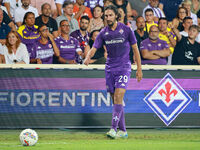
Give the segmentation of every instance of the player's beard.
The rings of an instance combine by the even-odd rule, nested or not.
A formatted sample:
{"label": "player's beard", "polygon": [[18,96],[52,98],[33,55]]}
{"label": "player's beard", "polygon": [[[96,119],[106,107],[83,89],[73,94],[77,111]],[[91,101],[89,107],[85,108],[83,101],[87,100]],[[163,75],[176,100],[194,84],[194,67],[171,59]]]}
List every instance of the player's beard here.
{"label": "player's beard", "polygon": [[[114,23],[114,22],[109,20],[109,22],[107,20],[107,23],[110,28],[113,27]],[[108,23],[110,22],[110,24]]]}

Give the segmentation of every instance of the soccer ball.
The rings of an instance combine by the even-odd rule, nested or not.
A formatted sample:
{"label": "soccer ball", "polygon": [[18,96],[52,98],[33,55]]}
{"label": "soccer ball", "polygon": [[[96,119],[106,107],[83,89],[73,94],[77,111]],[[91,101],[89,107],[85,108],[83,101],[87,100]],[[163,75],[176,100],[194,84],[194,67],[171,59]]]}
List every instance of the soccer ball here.
{"label": "soccer ball", "polygon": [[38,140],[38,136],[36,132],[34,130],[30,129],[26,129],[21,132],[19,137],[22,145],[25,146],[32,146],[36,144]]}

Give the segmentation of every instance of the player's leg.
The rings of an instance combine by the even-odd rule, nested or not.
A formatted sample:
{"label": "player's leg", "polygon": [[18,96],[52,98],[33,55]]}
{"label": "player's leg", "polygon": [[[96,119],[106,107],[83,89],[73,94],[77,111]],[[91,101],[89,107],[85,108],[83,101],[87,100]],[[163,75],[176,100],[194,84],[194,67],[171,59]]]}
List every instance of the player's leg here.
{"label": "player's leg", "polygon": [[[114,84],[115,86],[115,81],[113,75],[113,73],[109,72],[105,72],[106,82],[107,93],[108,91],[111,95],[113,103],[114,105],[114,93],[115,89]],[[114,139],[116,137],[116,133],[118,133],[112,128],[106,133],[108,137]]]}
{"label": "player's leg", "polygon": [[116,90],[115,88],[114,97],[114,103],[113,108],[112,123],[112,127],[110,127],[116,131],[117,131],[117,129],[121,116],[121,115],[123,108],[123,98],[126,90],[122,88],[117,88]]}
{"label": "player's leg", "polygon": [[116,86],[115,94],[114,98],[115,104],[121,104],[121,114],[119,122],[118,121],[119,131],[117,133],[116,137],[125,138],[129,137],[128,136],[127,131],[126,133],[125,119],[125,115],[123,105],[123,101],[124,97],[128,84],[130,78],[131,72],[119,72],[118,76],[119,78],[117,79]]}

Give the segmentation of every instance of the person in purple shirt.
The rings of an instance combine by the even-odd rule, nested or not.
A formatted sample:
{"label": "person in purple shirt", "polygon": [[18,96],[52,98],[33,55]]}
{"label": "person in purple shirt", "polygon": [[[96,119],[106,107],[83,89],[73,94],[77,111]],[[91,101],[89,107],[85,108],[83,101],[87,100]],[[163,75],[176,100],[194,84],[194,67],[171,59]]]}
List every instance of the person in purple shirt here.
{"label": "person in purple shirt", "polygon": [[[136,77],[139,82],[142,78],[142,73],[140,56],[139,51],[137,46],[137,42],[133,31],[127,26],[117,21],[119,14],[116,6],[111,5],[106,7],[104,13],[105,19],[108,26],[102,29],[98,35],[92,47],[88,53],[83,64],[88,65],[90,61],[90,58],[94,56],[96,50],[102,47],[102,45],[105,45],[108,53],[105,70],[106,83],[107,91],[111,93],[112,99],[114,104],[113,107],[112,120],[112,124],[111,128],[109,132],[107,132],[107,136],[111,138],[127,138],[128,136],[125,125],[125,120],[123,106],[123,98],[127,88],[131,73],[131,63],[129,57],[130,48],[132,47],[134,54],[135,54],[137,67]],[[117,128],[119,125],[119,130],[117,133]]]}
{"label": "person in purple shirt", "polygon": [[90,35],[88,31],[87,30],[89,26],[90,20],[91,19],[87,16],[82,16],[80,20],[80,30],[77,30],[71,33],[70,36],[74,37],[75,38],[79,41],[80,45],[81,48],[84,53],[85,46],[88,45]]}
{"label": "person in purple shirt", "polygon": [[47,26],[43,24],[44,25],[39,26],[38,31],[40,35],[41,38],[40,39],[35,41],[30,58],[31,58],[30,62],[32,63],[43,64],[52,64],[53,62],[53,55],[56,55],[54,56],[59,57],[60,53],[58,48],[54,40],[54,36],[53,35],[49,33],[49,30]]}
{"label": "person in purple shirt", "polygon": [[[82,62],[82,51],[79,44],[78,40],[70,36],[69,35],[70,28],[69,23],[67,20],[62,20],[60,23],[61,32],[61,36],[60,36],[55,39],[55,41],[60,51],[60,56],[58,58],[59,63],[66,64],[70,63],[71,64],[80,63],[81,60]],[[77,56],[76,58],[77,54],[79,59],[77,60],[76,61]]]}
{"label": "person in purple shirt", "polygon": [[17,31],[23,44],[25,44],[30,55],[31,53],[31,52],[33,45],[34,41],[40,37],[37,28],[38,30],[38,26],[35,25],[35,14],[32,12],[27,12],[24,16],[23,25],[19,27]]}
{"label": "person in purple shirt", "polygon": [[166,65],[167,63],[167,58],[170,54],[170,51],[169,46],[166,41],[160,40],[159,37],[159,30],[157,26],[155,25],[154,25],[150,27],[149,36],[150,37],[141,42],[140,46],[141,56],[142,54],[142,58],[141,60],[142,64],[149,64],[162,65]]}

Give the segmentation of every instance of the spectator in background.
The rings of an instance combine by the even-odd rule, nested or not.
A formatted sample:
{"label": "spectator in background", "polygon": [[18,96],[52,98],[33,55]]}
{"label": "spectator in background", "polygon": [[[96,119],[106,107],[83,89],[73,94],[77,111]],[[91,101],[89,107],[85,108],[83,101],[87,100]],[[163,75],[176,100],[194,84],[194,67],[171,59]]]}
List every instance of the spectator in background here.
{"label": "spectator in background", "polygon": [[94,7],[98,5],[102,7],[104,6],[103,0],[85,0],[84,5],[89,8],[90,8],[93,13],[93,9],[96,8]]}
{"label": "spectator in background", "polygon": [[[6,41],[6,43],[2,50],[0,50],[0,54],[4,56],[5,63],[8,64],[29,64],[29,57],[27,49],[25,45],[21,43],[21,41],[16,31],[11,31],[10,33],[9,31]],[[0,62],[3,62],[1,59]]]}
{"label": "spectator in background", "polygon": [[143,9],[143,17],[145,17],[145,13],[146,9],[152,8],[151,9],[153,10],[154,16],[155,17],[154,20],[157,21],[159,21],[157,20],[161,17],[165,17],[165,15],[162,10],[158,7],[159,3],[159,0],[149,0],[149,4]]}
{"label": "spectator in background", "polygon": [[183,25],[183,21],[186,16],[188,16],[188,12],[186,8],[184,7],[179,7],[178,12],[177,10],[176,18],[174,18],[172,22],[173,26],[179,30],[179,31],[183,31],[184,29]]}
{"label": "spectator in background", "polygon": [[0,0],[0,8],[8,14],[7,8],[4,6],[2,6],[2,1],[4,0]]}
{"label": "spectator in background", "polygon": [[176,14],[180,4],[181,4],[183,0],[160,0],[159,7],[162,11],[163,10],[166,17],[168,21],[172,21],[176,16]]}
{"label": "spectator in background", "polygon": [[18,27],[22,25],[23,20],[24,16],[27,12],[31,12],[34,13],[35,17],[38,17],[38,13],[37,9],[31,6],[30,5],[30,0],[21,0],[22,4],[21,6],[20,6],[15,10],[14,17],[15,22]]}
{"label": "spectator in background", "polygon": [[189,15],[192,19],[193,20],[193,24],[198,25],[198,22],[197,15],[191,12],[191,6],[192,4],[190,0],[184,0],[183,4],[182,2],[182,7],[185,7],[186,8],[188,12],[188,17]]}
{"label": "spectator in background", "polygon": [[67,1],[65,1],[63,5],[63,14],[60,16],[56,18],[57,23],[58,27],[60,26],[60,22],[63,20],[67,20],[69,22],[70,28],[70,32],[69,34],[74,31],[78,30],[79,29],[79,25],[78,22],[74,17],[73,13],[73,9],[74,5],[73,7],[73,2]]}
{"label": "spectator in background", "polygon": [[[97,49],[97,51],[94,56],[90,59],[90,63],[93,64],[105,64],[107,56],[106,50],[105,50],[103,46],[101,48]],[[100,32],[100,30],[94,30],[91,32],[91,36],[89,41],[89,45],[86,46],[84,55],[85,55],[86,58],[88,51],[89,53],[90,47],[91,49],[93,45],[95,40],[96,40],[96,38]]]}
{"label": "spectator in background", "polygon": [[186,37],[182,36],[176,28],[172,25],[171,27],[173,31],[177,37],[178,42],[177,43],[175,48],[174,51],[172,58],[172,65],[199,65],[200,63],[200,44],[195,41],[195,40],[199,33],[199,27],[196,25],[191,25],[189,29],[188,36],[189,37]]}
{"label": "spectator in background", "polygon": [[34,41],[39,38],[38,28],[39,27],[35,25],[35,16],[33,12],[27,12],[24,16],[23,25],[18,28],[18,31],[17,31],[22,42],[23,43],[27,46],[27,49],[29,53],[30,55],[32,51],[31,51],[34,44]]}
{"label": "spectator in background", "polygon": [[114,5],[113,2],[113,0],[103,0],[104,6],[104,8],[110,5]]}
{"label": "spectator in background", "polygon": [[170,52],[168,44],[164,41],[159,39],[159,31],[158,26],[154,25],[152,26],[151,27],[149,33],[149,38],[148,38],[141,42],[140,49],[142,56],[142,61],[141,59],[142,64],[151,64],[162,65],[166,65],[167,63],[167,58],[170,54]]}
{"label": "spectator in background", "polygon": [[[145,25],[145,21],[143,17],[142,16],[138,16],[136,19],[136,23],[137,29],[134,31],[137,41],[138,48],[140,49],[140,45],[142,41],[148,38],[148,32],[144,31]],[[134,64],[135,60],[133,60],[133,52],[130,51],[130,56],[132,64],[133,62]],[[141,52],[140,55],[141,57]]]}
{"label": "spectator in background", "polygon": [[197,14],[200,9],[200,4],[199,0],[192,0],[191,3],[192,1],[191,9],[192,13]]}
{"label": "spectator in background", "polygon": [[154,14],[152,9],[150,8],[148,9],[146,9],[145,12],[145,19],[146,21],[144,31],[150,32],[149,31],[151,26],[156,25],[156,27],[158,22],[154,21]]}
{"label": "spectator in background", "polygon": [[102,7],[98,5],[96,5],[93,10],[93,18],[90,19],[90,23],[88,31],[91,32],[94,30],[99,30],[104,27],[104,22],[102,18],[103,14],[103,7]]}
{"label": "spectator in background", "polygon": [[137,28],[134,32],[137,40],[137,44],[140,49],[140,45],[142,41],[148,38],[148,32],[144,31],[145,25],[145,21],[143,17],[141,16],[140,16],[136,18],[136,24]]}
{"label": "spectator in background", "polygon": [[32,63],[43,64],[52,64],[53,62],[53,55],[56,55],[54,56],[59,57],[60,53],[58,48],[54,40],[54,36],[50,33],[49,32],[48,27],[45,25],[41,25],[40,27],[39,25],[38,31],[40,35],[41,38],[35,41],[30,58],[31,58],[30,62]]}
{"label": "spectator in background", "polygon": [[166,41],[169,46],[170,52],[171,55],[168,58],[168,65],[171,65],[171,60],[174,49],[174,48],[176,45],[176,37],[173,33],[169,27],[168,29],[168,22],[166,18],[160,18],[158,23],[159,33],[159,39],[164,40],[162,41]]}
{"label": "spectator in background", "polygon": [[121,8],[118,8],[119,15],[118,22],[120,22],[124,24],[129,26],[130,27],[131,27],[129,22],[128,21],[127,16],[123,9],[124,8],[119,7]]}
{"label": "spectator in background", "polygon": [[[192,18],[190,17],[185,17],[183,21],[184,30],[180,32],[180,34],[186,37],[188,37],[188,34],[190,26],[192,26],[193,22]],[[199,44],[200,42],[200,34],[198,34],[196,38],[196,40]]]}
{"label": "spectator in background", "polygon": [[50,15],[54,18],[58,17],[57,16],[57,11],[56,7],[55,2],[54,0],[44,0],[46,1],[42,0],[31,0],[31,6],[35,7],[37,10],[39,15],[43,14],[42,13],[41,6],[45,3],[46,3],[50,4],[51,8],[51,14]]}
{"label": "spectator in background", "polygon": [[7,9],[9,17],[12,19],[14,19],[14,15],[15,11],[18,7],[21,7],[22,3],[21,5],[21,0],[4,0],[4,4]]}
{"label": "spectator in background", "polygon": [[[58,61],[63,64],[69,63],[72,64],[79,63],[81,61],[82,50],[81,49],[78,40],[70,36],[69,37],[70,27],[69,22],[66,20],[62,20],[60,23],[61,32],[61,36],[57,37],[55,40],[56,44],[60,51],[60,56],[58,57]],[[78,55],[80,59],[79,59],[80,61],[76,62],[76,55]]]}
{"label": "spectator in background", "polygon": [[11,29],[7,24],[3,23],[3,16],[4,18],[3,14],[3,11],[0,7],[0,44],[3,45],[6,43],[6,38],[8,34],[11,30]]}
{"label": "spectator in background", "polygon": [[[64,3],[66,0],[60,0],[55,0],[55,2],[57,10],[57,15],[60,16],[62,15],[62,7]],[[75,0],[67,0],[68,1],[73,3],[73,4],[77,1]]]}
{"label": "spectator in background", "polygon": [[82,16],[80,20],[80,30],[77,30],[71,33],[70,36],[71,36],[79,41],[80,45],[80,47],[82,50],[83,53],[86,46],[87,44],[88,46],[89,38],[90,36],[88,31],[87,31],[89,26],[90,20],[88,16]]}
{"label": "spectator in background", "polygon": [[90,8],[86,7],[84,4],[84,0],[76,0],[76,3],[74,5],[73,12],[75,16],[73,17],[76,18],[78,21],[79,23],[81,16],[89,16],[87,17],[92,18],[92,14]]}
{"label": "spectator in background", "polygon": [[58,28],[56,20],[49,16],[51,16],[51,5],[49,3],[45,3],[41,6],[41,10],[42,14],[36,18],[35,23],[35,25],[40,26],[43,24],[47,26],[49,30],[50,33],[54,35],[54,37],[57,37],[58,35]]}
{"label": "spectator in background", "polygon": [[113,4],[116,6],[118,7],[116,8],[122,8],[124,11],[126,15],[128,20],[132,20],[131,17],[134,16],[138,16],[138,13],[134,10],[133,12],[130,4],[131,3],[127,0],[113,0]]}
{"label": "spectator in background", "polygon": [[16,31],[16,27],[13,21],[9,18],[8,14],[4,11],[3,12],[3,21],[2,22],[6,24],[14,31]]}

